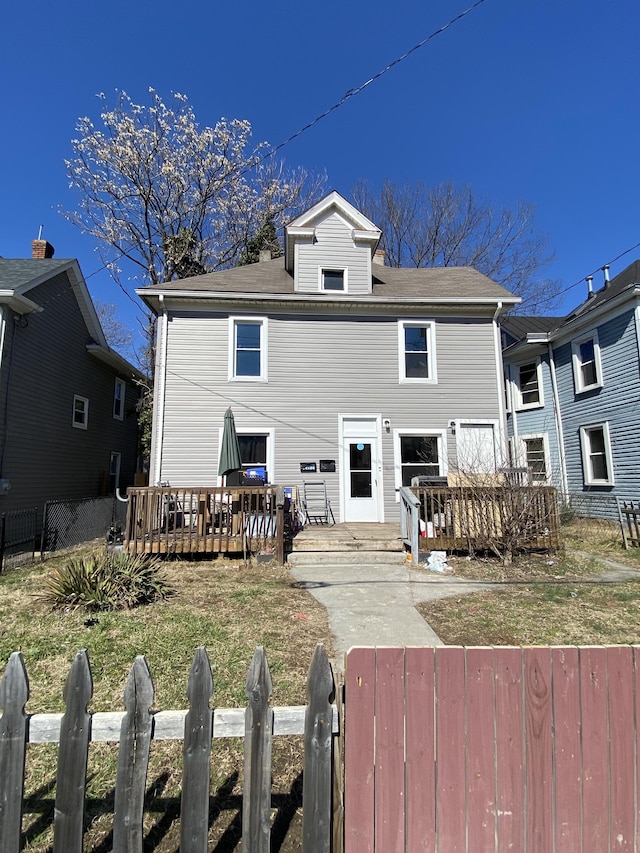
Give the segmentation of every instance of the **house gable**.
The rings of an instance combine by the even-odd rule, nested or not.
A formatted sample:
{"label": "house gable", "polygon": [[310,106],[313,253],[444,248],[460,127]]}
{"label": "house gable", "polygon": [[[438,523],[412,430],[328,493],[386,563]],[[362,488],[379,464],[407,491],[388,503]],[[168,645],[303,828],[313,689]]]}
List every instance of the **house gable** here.
{"label": "house gable", "polygon": [[363,295],[372,293],[372,281],[371,268],[372,257],[381,235],[379,229],[337,193],[333,192],[304,214],[292,222],[285,230],[285,266],[294,278],[294,293],[318,293],[329,292],[337,297],[341,293],[353,295]]}

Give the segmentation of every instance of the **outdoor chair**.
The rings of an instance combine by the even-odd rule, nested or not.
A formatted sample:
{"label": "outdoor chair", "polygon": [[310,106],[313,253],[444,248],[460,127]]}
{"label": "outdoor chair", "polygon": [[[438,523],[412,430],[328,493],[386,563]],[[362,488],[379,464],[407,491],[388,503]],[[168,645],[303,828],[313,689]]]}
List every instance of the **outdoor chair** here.
{"label": "outdoor chair", "polygon": [[302,504],[305,520],[310,523],[312,522],[316,523],[329,524],[331,518],[331,523],[335,525],[335,520],[329,499],[327,494],[325,481],[303,481],[303,487]]}

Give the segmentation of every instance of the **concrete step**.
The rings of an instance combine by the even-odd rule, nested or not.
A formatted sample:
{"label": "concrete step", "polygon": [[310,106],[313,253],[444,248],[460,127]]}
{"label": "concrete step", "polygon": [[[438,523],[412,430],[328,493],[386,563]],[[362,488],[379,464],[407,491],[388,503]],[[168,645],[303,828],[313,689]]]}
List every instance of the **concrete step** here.
{"label": "concrete step", "polygon": [[345,538],[338,541],[312,537],[302,538],[296,537],[293,541],[293,552],[310,551],[322,552],[327,551],[342,551],[346,552],[363,551],[400,552],[404,550],[402,542],[398,538],[368,539]]}
{"label": "concrete step", "polygon": [[406,556],[404,551],[375,551],[361,549],[349,551],[329,551],[325,550],[315,551],[295,551],[287,556],[287,564],[292,567],[319,565],[343,565],[347,566],[354,565],[392,565],[397,566],[406,562]]}

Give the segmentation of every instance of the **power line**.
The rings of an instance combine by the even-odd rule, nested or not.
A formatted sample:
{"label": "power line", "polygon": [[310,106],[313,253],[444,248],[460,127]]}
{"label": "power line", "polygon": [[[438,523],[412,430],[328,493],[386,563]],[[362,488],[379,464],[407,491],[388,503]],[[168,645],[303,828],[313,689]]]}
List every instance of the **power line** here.
{"label": "power line", "polygon": [[572,284],[549,296],[539,301],[537,305],[543,305],[553,301],[559,297],[567,293],[574,288],[584,283],[587,278],[592,277],[598,272],[602,270],[604,267],[612,265],[621,258],[640,247],[640,241],[623,251],[609,261],[599,266],[591,272],[576,281]]}
{"label": "power line", "polygon": [[471,6],[457,15],[390,63],[362,84],[356,88],[349,89],[342,98],[302,128],[282,142],[272,148],[257,161],[256,166],[277,152],[317,124],[353,97],[359,94],[389,71],[432,40],[469,14],[482,4],[486,0],[477,0]]}
{"label": "power line", "polygon": [[[241,177],[281,150],[339,108],[350,99],[359,94],[393,68],[405,60],[415,52],[468,15],[485,2],[485,0],[477,0],[472,5],[452,18],[445,24],[437,29],[387,65],[359,86],[348,90],[343,97],[311,121],[279,144],[272,147],[266,152],[248,165],[239,170],[237,174]],[[109,264],[104,264],[84,278],[85,280],[107,268]],[[120,283],[116,281],[131,301],[137,304]],[[120,250],[114,261],[124,256],[125,251]]]}

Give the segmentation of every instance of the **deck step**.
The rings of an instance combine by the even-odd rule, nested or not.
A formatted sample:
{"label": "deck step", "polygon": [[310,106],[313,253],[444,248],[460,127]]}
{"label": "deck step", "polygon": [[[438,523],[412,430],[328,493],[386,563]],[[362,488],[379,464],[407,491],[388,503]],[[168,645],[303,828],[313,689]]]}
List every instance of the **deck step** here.
{"label": "deck step", "polygon": [[292,548],[288,561],[291,565],[307,565],[315,563],[331,564],[396,563],[404,561],[404,547],[399,535],[399,524],[340,523],[335,525],[309,525],[293,539]]}
{"label": "deck step", "polygon": [[360,551],[383,552],[400,552],[404,550],[402,542],[397,538],[373,539],[345,539],[338,541],[330,541],[320,538],[310,538],[300,539],[296,537],[293,541],[293,551],[298,552],[308,551],[325,552],[347,552]]}
{"label": "deck step", "polygon": [[403,564],[406,560],[405,552],[391,551],[372,551],[363,549],[348,551],[294,551],[287,556],[287,565],[291,566],[330,565],[361,565],[365,564],[376,565]]}

